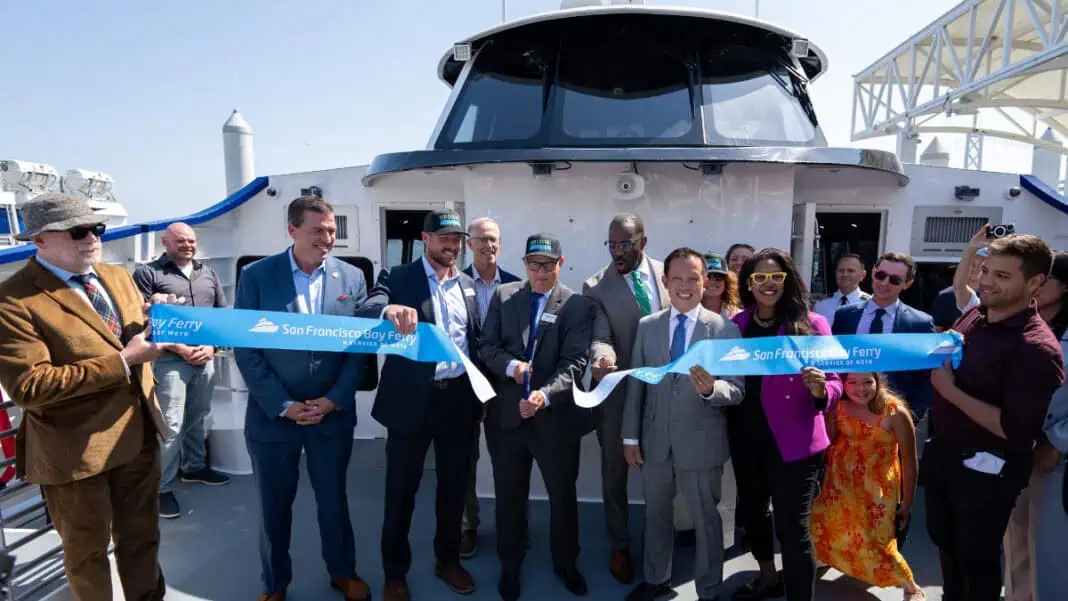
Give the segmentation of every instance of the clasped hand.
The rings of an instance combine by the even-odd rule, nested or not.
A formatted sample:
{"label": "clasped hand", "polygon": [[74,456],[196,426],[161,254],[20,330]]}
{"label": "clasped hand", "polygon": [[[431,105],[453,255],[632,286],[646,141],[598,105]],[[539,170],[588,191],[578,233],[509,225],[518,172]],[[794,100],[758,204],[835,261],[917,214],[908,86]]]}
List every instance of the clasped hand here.
{"label": "clasped hand", "polygon": [[545,396],[542,391],[538,390],[532,392],[527,398],[520,400],[519,405],[519,410],[520,414],[523,419],[528,419],[532,417],[540,410],[544,407],[545,401]]}
{"label": "clasped hand", "polygon": [[335,409],[335,405],[328,399],[324,397],[300,402],[293,402],[286,411],[285,416],[298,424],[302,426],[312,425],[320,423],[324,417],[330,413]]}

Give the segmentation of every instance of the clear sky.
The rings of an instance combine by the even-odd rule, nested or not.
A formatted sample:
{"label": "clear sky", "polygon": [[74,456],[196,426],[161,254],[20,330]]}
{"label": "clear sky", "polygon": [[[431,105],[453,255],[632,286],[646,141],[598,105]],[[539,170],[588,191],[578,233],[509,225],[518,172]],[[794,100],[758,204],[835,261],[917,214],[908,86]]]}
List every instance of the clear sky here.
{"label": "clear sky", "polygon": [[[135,220],[178,216],[207,206],[225,197],[221,125],[237,107],[253,128],[257,176],[363,164],[379,153],[424,147],[449,92],[434,74],[438,60],[454,41],[500,22],[501,0],[187,0],[183,2],[145,2],[141,0],[75,0],[64,2],[8,1],[0,4],[0,56],[6,57],[0,75],[0,159],[20,159],[51,164],[61,171],[76,167],[109,173],[116,180],[115,192]],[[830,69],[812,88],[817,113],[831,145],[894,149],[893,138],[850,143],[852,76],[957,3],[949,0],[761,0],[760,17],[808,37],[828,54]],[[988,138],[984,168],[1002,171],[1029,171],[1030,147]],[[560,0],[507,0],[509,18],[557,9]],[[678,0],[680,4],[753,14],[754,0]],[[942,137],[956,167],[962,162],[963,138]]]}

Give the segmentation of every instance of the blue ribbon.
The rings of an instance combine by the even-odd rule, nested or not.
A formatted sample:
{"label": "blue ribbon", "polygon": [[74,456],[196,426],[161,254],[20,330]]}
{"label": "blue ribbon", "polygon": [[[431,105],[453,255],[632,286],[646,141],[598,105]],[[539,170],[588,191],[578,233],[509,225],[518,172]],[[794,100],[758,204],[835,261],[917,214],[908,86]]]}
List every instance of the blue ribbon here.
{"label": "blue ribbon", "polygon": [[221,308],[193,307],[155,303],[150,308],[151,339],[155,342],[242,348],[397,355],[419,362],[452,362],[464,364],[476,395],[484,402],[496,395],[486,379],[440,327],[427,323],[419,323],[414,334],[401,336],[390,321],[333,315],[262,311]]}
{"label": "blue ribbon", "polygon": [[832,373],[911,371],[935,369],[950,360],[955,368],[959,365],[963,350],[963,339],[957,332],[937,334],[899,334],[820,336],[790,336],[731,339],[703,340],[694,344],[677,360],[659,367],[642,367],[608,374],[591,393],[574,388],[576,404],[585,407],[592,407],[600,404],[624,377],[633,377],[649,384],[657,384],[669,373],[687,374],[692,366],[701,365],[713,376],[747,376],[796,374],[806,367],[813,367]]}

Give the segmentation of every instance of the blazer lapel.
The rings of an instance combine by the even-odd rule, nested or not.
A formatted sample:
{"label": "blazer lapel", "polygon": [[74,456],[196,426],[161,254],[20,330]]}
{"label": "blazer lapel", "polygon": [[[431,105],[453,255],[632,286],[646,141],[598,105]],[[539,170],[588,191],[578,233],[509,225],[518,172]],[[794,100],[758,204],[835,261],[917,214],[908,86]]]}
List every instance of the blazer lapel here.
{"label": "blazer lapel", "polygon": [[515,306],[519,314],[519,321],[522,334],[522,342],[525,349],[529,342],[531,313],[530,309],[531,299],[531,289],[528,281],[522,288],[513,295]]}
{"label": "blazer lapel", "polygon": [[476,330],[476,325],[478,324],[479,314],[476,301],[477,295],[476,291],[473,285],[473,281],[461,276],[458,283],[467,309],[467,328],[469,336],[475,336]]}
{"label": "blazer lapel", "polygon": [[544,320],[544,316],[549,315],[556,315],[562,302],[562,295],[560,289],[560,284],[558,283],[547,300],[541,315],[542,317],[537,325],[535,345],[535,352],[540,345],[549,327],[542,327],[542,324],[549,325]]}
{"label": "blazer lapel", "polygon": [[620,274],[611,264],[606,273],[607,283],[610,287],[608,296],[617,298],[622,305],[631,315],[635,322],[643,316],[640,306],[638,304],[630,285],[624,276]]}
{"label": "blazer lapel", "polygon": [[336,314],[340,313],[340,309],[338,298],[343,293],[342,283],[338,267],[338,259],[328,256],[324,264],[324,269],[322,291],[322,305],[320,309],[322,314]]}
{"label": "blazer lapel", "polygon": [[[429,323],[437,323],[437,318],[434,310],[429,281],[429,276],[427,275],[424,263],[424,259],[421,257],[412,264],[412,269],[410,275],[413,279],[412,284],[417,292],[417,297],[422,299],[417,308],[421,321]],[[438,324],[444,328],[446,324]]]}
{"label": "blazer lapel", "polygon": [[[35,285],[51,298],[64,310],[80,318],[96,331],[118,350],[123,348],[121,341],[109,330],[100,316],[84,298],[68,285],[38,263],[33,261],[37,271],[34,281]],[[112,301],[118,312],[120,303],[112,295]],[[124,316],[119,312],[120,323],[125,323]],[[110,287],[105,285],[105,288],[111,296]]]}
{"label": "blazer lapel", "polygon": [[645,259],[650,264],[650,270],[653,274],[654,278],[653,286],[659,296],[661,309],[665,309],[670,307],[670,298],[662,283],[663,277],[663,269],[661,264],[653,261],[646,256]]}
{"label": "blazer lapel", "polygon": [[293,273],[290,261],[290,250],[279,255],[275,267],[276,274],[275,279],[279,286],[278,291],[284,301],[284,307],[286,312],[299,313],[299,307],[297,299],[297,294],[293,279]]}
{"label": "blazer lapel", "polygon": [[659,335],[653,337],[657,342],[656,354],[659,360],[654,365],[665,365],[671,361],[670,352],[670,341],[672,325],[671,321],[671,310],[663,312],[657,320],[657,327],[660,331]]}

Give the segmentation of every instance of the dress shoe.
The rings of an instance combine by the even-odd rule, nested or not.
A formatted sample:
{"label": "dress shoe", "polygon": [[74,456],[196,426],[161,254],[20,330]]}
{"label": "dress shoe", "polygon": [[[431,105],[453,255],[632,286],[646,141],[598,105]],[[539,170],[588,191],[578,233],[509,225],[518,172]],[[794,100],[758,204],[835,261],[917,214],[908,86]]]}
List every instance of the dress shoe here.
{"label": "dress shoe", "polygon": [[468,559],[474,557],[477,551],[477,532],[472,530],[463,531],[459,550],[460,557],[463,559]]}
{"label": "dress shoe", "polygon": [[503,573],[499,579],[498,590],[499,594],[503,601],[516,601],[519,599],[521,587],[518,573]]}
{"label": "dress shoe", "polygon": [[696,545],[696,533],[694,529],[690,529],[688,530],[681,530],[676,532],[675,543],[681,547],[692,547]]}
{"label": "dress shoe", "polygon": [[652,584],[647,582],[643,582],[637,585],[625,599],[625,601],[652,601],[658,597],[670,594],[673,590],[670,585],[670,580],[659,584]]}
{"label": "dress shoe", "polygon": [[475,585],[471,575],[458,561],[452,563],[444,564],[440,562],[435,562],[435,572],[436,576],[442,579],[453,592],[460,594],[469,594],[475,591]]}
{"label": "dress shoe", "polygon": [[384,589],[384,601],[410,601],[410,593],[405,580],[387,580]]}
{"label": "dress shoe", "polygon": [[173,492],[164,492],[159,495],[159,517],[167,519],[175,519],[180,517],[181,513],[180,506]]}
{"label": "dress shoe", "polygon": [[566,589],[573,594],[579,596],[583,596],[587,594],[588,590],[587,584],[584,578],[576,567],[572,566],[566,569],[554,568],[554,572],[557,577],[561,579]]}
{"label": "dress shoe", "polygon": [[624,584],[628,584],[632,582],[634,578],[633,568],[628,550],[617,549],[612,552],[610,559],[610,572],[617,581]]}
{"label": "dress shoe", "polygon": [[369,601],[371,596],[368,584],[355,574],[352,578],[335,579],[330,582],[333,588],[342,592],[346,601]]}
{"label": "dress shoe", "polygon": [[286,591],[280,591],[282,592],[264,593],[260,594],[257,601],[285,601],[286,597]]}
{"label": "dress shoe", "polygon": [[764,599],[785,597],[785,591],[783,579],[780,574],[776,583],[770,585],[760,586],[760,578],[759,576],[750,581],[737,590],[732,594],[732,598],[737,601],[760,601]]}

